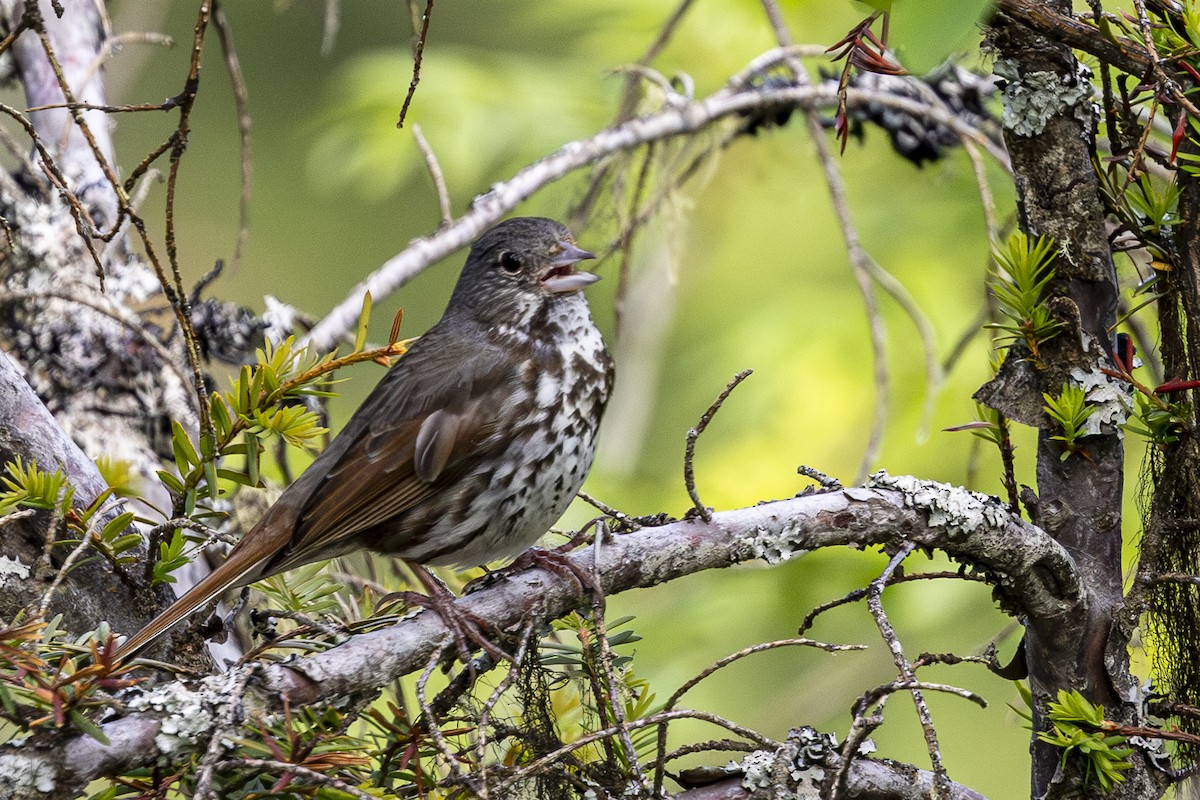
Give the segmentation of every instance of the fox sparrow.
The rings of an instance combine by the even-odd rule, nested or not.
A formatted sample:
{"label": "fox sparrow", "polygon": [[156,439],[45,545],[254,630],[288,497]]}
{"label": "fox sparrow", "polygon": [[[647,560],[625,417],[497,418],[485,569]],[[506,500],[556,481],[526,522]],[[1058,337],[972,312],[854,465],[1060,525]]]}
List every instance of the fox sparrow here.
{"label": "fox sparrow", "polygon": [[495,226],[474,243],[442,319],[417,341],[381,381],[332,442],[229,553],[228,559],[120,648],[120,658],[137,651],[222,592],[308,563],[367,548],[417,564],[472,566],[515,555],[533,544],[562,514],[579,489],[591,465],[597,429],[612,383],[612,363],[580,291],[600,278],[573,268],[578,261],[595,257],[575,245],[569,230],[545,218],[514,218]]}

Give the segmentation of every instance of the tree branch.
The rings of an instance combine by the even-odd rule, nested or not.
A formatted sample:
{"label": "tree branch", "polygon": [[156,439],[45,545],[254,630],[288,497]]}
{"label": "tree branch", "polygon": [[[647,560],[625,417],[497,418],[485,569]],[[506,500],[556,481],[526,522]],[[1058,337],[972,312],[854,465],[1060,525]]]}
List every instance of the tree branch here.
{"label": "tree branch", "polygon": [[[837,105],[836,84],[753,86],[747,82],[751,76],[743,76],[703,100],[691,102],[679,98],[658,111],[618,123],[586,139],[570,142],[474,199],[469,212],[430,236],[418,239],[360,282],[301,342],[325,352],[357,324],[365,291],[369,291],[376,302],[400,288],[424,269],[470,243],[535,192],[580,168],[595,164],[611,154],[677,136],[694,134],[716,123],[756,111],[792,107],[813,110]],[[849,107],[872,102],[944,124],[960,136],[981,146],[1004,164],[1008,161],[1001,147],[942,106],[878,92],[849,88],[845,94]]]}
{"label": "tree branch", "polygon": [[[775,565],[817,548],[839,546],[898,548],[907,543],[926,549],[937,549],[992,576],[1005,609],[1059,626],[1082,611],[1084,594],[1073,562],[1064,550],[1037,528],[1013,517],[994,499],[943,484],[877,475],[869,486],[788,499],[714,514],[711,522],[690,519],[622,535],[569,555],[580,570],[595,570],[605,594],[652,586],[696,572],[759,559]],[[423,669],[450,633],[436,614],[421,612],[389,627],[354,636],[339,646],[283,664],[247,665],[187,686],[180,681],[134,692],[124,701],[129,715],[100,725],[112,744],[106,745],[81,735],[60,740],[54,748],[0,746],[0,793],[18,800],[70,797],[91,779],[147,764],[189,757],[235,702],[253,714],[369,693],[403,675]],[[587,603],[574,577],[536,568],[514,574],[457,601],[462,611],[501,630],[518,630],[530,617],[551,621]],[[245,696],[229,689],[245,681],[252,671]]]}
{"label": "tree branch", "polygon": [[1124,37],[1108,38],[1097,28],[1079,20],[1068,13],[1059,13],[1042,0],[998,0],[997,10],[1050,39],[1088,53],[1127,73],[1139,77],[1152,75],[1154,68],[1154,59],[1142,45]]}
{"label": "tree branch", "polygon": [[[75,507],[86,509],[107,486],[95,465],[62,429],[8,357],[0,351],[0,441],[0,467],[19,457],[27,465],[34,463],[47,472],[61,470],[75,489]],[[103,559],[88,559],[67,573],[63,593],[51,603],[52,613],[64,613],[64,627],[79,632],[93,628],[98,620],[108,620],[118,631],[143,624],[160,601],[149,589],[136,587]],[[35,575],[44,551],[47,514],[43,513],[9,523],[4,532],[4,547],[0,554],[0,588],[0,619],[12,621],[23,608],[36,607],[55,576],[52,570],[48,575]],[[51,565],[56,567],[67,552],[51,551]],[[140,559],[149,558],[144,544],[134,553]],[[103,514],[100,524],[112,518],[121,508]]]}
{"label": "tree branch", "polygon": [[[847,800],[932,800],[937,797],[943,800],[988,800],[985,796],[968,787],[952,781],[948,785],[949,793],[935,794],[933,790],[933,772],[917,769],[910,765],[889,760],[859,758],[849,767],[845,793],[841,796]],[[743,785],[743,777],[739,776],[671,795],[673,800],[753,800],[757,795]]]}

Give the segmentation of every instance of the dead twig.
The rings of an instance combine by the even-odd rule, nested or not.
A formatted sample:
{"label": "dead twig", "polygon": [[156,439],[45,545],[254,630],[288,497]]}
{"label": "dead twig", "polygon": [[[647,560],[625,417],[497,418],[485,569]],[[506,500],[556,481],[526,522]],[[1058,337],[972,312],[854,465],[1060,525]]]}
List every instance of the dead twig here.
{"label": "dead twig", "polygon": [[[663,712],[671,712],[685,693],[716,672],[733,663],[754,654],[784,647],[797,646],[810,646],[830,652],[861,650],[866,649],[866,645],[838,645],[805,638],[791,638],[752,645],[722,658],[707,667],[676,690],[663,706]],[[665,773],[665,764],[671,759],[666,752],[668,719],[663,719],[659,727],[656,745],[655,778],[653,796],[658,797],[662,795],[663,781]]]}
{"label": "dead twig", "polygon": [[685,486],[692,501],[695,512],[706,522],[710,522],[712,518],[712,510],[703,505],[696,488],[694,470],[694,459],[696,442],[730,394],[739,384],[754,371],[747,369],[736,374],[702,416],[696,426],[688,430],[685,450],[684,469]]}
{"label": "dead twig", "polygon": [[396,127],[402,128],[410,105],[419,82],[424,47],[426,43],[433,5],[433,0],[427,0],[424,11],[420,19],[420,28],[414,46],[414,59],[412,76],[408,90],[400,111]]}

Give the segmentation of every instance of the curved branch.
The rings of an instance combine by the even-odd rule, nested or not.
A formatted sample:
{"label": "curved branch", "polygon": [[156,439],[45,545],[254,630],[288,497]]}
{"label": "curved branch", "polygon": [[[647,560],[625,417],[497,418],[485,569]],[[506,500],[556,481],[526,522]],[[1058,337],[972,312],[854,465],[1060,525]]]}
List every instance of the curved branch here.
{"label": "curved branch", "polygon": [[[1084,595],[1073,561],[1065,551],[1039,529],[1013,517],[994,499],[948,485],[880,474],[866,487],[810,495],[714,514],[711,521],[689,519],[618,536],[569,555],[580,570],[595,570],[605,594],[651,586],[697,572],[761,558],[774,565],[818,548],[840,546],[895,548],[909,542],[921,548],[937,549],[990,575],[1006,609],[1050,628],[1070,628],[1064,622],[1083,613]],[[83,735],[65,741],[56,749],[0,746],[0,795],[7,789],[16,800],[69,796],[91,779],[159,761],[186,758],[233,702],[260,711],[361,695],[424,667],[449,632],[438,615],[420,612],[386,628],[355,636],[339,646],[283,664],[244,666],[189,686],[176,682],[133,694],[125,703],[131,714],[100,726],[112,744],[104,745]],[[519,628],[531,617],[549,621],[577,608],[582,599],[578,581],[564,573],[531,568],[511,575],[457,601],[463,612],[503,630]],[[4,783],[15,775],[32,776],[26,784]],[[231,690],[249,677],[247,696]]]}
{"label": "curved branch", "polygon": [[[762,110],[794,107],[810,110],[837,105],[837,85],[759,85],[740,84],[719,90],[701,101],[689,102],[680,98],[658,111],[613,125],[588,138],[567,143],[555,152],[517,172],[511,179],[494,185],[490,191],[476,198],[466,214],[427,237],[418,239],[361,281],[301,342],[320,351],[326,351],[357,324],[365,291],[369,291],[376,302],[391,294],[429,266],[468,244],[541,188],[617,152],[677,136],[693,134],[721,121]],[[1001,162],[1008,164],[1003,148],[942,106],[875,91],[847,88],[845,97],[850,107],[876,103],[946,125],[964,139],[978,143]]]}

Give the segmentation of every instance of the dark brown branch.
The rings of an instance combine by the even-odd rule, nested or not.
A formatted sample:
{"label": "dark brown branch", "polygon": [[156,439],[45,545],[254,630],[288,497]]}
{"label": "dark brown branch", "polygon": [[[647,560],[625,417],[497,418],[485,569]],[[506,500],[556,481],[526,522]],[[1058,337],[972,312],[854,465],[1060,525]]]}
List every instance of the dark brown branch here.
{"label": "dark brown branch", "polygon": [[1042,0],[999,0],[996,9],[1029,28],[1053,40],[1096,56],[1102,61],[1139,78],[1153,74],[1155,60],[1140,44],[1123,37],[1117,37],[1115,42],[1108,38],[1097,28],[1069,14],[1060,13]]}
{"label": "dark brown branch", "polygon": [[684,478],[685,486],[693,503],[693,510],[706,522],[711,522],[712,512],[702,503],[695,485],[694,464],[695,448],[697,441],[731,393],[745,378],[752,374],[752,370],[745,369],[735,375],[701,417],[696,426],[687,431],[684,464]]}

